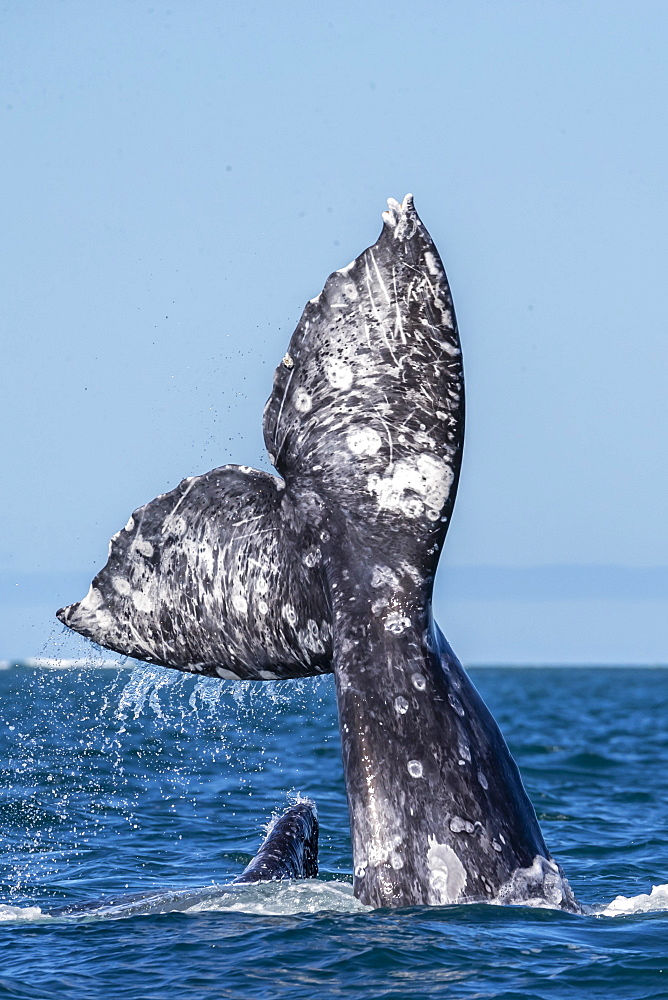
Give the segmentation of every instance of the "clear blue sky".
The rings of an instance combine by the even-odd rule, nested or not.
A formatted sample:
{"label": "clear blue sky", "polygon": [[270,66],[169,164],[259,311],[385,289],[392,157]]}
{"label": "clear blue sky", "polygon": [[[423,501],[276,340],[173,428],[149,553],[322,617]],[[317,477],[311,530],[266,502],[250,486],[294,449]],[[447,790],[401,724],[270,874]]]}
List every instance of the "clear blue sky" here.
{"label": "clear blue sky", "polygon": [[597,567],[667,568],[668,311],[665,305],[668,232],[668,4],[661,2],[480,2],[263,2],[20,0],[0,3],[0,92],[2,212],[2,488],[0,581],[24,595],[3,607],[0,656],[35,655],[51,632],[50,603],[76,599],[65,574],[91,575],[105,560],[108,540],[134,508],[188,476],[229,461],[265,465],[260,417],[276,366],[306,300],[318,292],[327,276],[376,239],[385,199],[411,192],[442,253],[451,282],[464,346],[468,399],[468,424],[463,479],[437,592],[438,617],[466,659],[668,660],[665,591],[621,599],[600,586],[584,599],[534,594],[497,593],[461,597],[446,567]]}

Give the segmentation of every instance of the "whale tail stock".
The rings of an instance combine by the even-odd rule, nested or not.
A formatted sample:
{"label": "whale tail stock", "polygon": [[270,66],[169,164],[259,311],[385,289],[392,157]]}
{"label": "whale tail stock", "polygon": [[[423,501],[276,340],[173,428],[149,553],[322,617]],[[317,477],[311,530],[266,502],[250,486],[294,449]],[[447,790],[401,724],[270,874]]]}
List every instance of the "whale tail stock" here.
{"label": "whale tail stock", "polygon": [[[361,533],[364,546],[384,550],[388,533],[402,536],[402,560],[387,558],[367,566],[369,590],[378,603],[380,587],[413,592],[416,605],[428,605],[435,568],[456,493],[463,437],[463,374],[451,294],[436,248],[407,195],[402,206],[390,199],[379,240],[349,265],[329,276],[322,292],[307,304],[276,375],[264,418],[265,440],[271,461],[282,478],[241,466],[226,466],[187,480],[134,512],[123,529],[111,539],[108,563],[96,576],[85,599],[56,612],[61,622],[105,647],[136,658],[187,671],[233,679],[284,679],[331,672],[333,655],[330,580],[331,551],[341,545],[355,546]],[[400,613],[388,605],[390,623]]]}

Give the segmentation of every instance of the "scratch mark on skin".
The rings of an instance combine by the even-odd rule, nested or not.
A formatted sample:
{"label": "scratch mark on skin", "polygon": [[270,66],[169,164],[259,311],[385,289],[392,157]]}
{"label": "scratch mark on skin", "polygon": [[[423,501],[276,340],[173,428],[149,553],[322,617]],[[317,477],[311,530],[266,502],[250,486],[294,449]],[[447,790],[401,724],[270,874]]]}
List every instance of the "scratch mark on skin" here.
{"label": "scratch mark on skin", "polygon": [[378,418],[383,425],[387,435],[389,452],[389,460],[386,469],[387,472],[391,472],[393,465],[393,445],[392,436],[387,422],[381,414],[378,407],[376,405],[375,409]]}
{"label": "scratch mark on skin", "polygon": [[368,262],[365,260],[365,265],[366,281],[369,300],[373,317],[379,325],[382,325],[382,319],[378,308],[374,300],[371,282],[371,277]]}
{"label": "scratch mark on skin", "polygon": [[[284,391],[276,421],[276,427],[280,426],[281,419],[285,403],[294,373],[294,366],[290,371],[290,372]],[[277,465],[278,461],[283,449],[288,433],[286,432],[276,454],[274,465]]]}
{"label": "scratch mark on skin", "polygon": [[176,504],[171,513],[171,516],[174,517],[178,510],[181,505],[193,488],[194,484],[194,479],[184,491],[179,500]]}
{"label": "scratch mark on skin", "polygon": [[369,327],[365,318],[363,321],[363,325],[366,338],[369,349],[370,351],[372,348],[371,340],[370,336]]}
{"label": "scratch mark on skin", "polygon": [[374,266],[380,288],[384,295],[388,305],[390,305],[392,301],[387,288],[379,270],[375,255],[370,251],[370,258]]}
{"label": "scratch mark on skin", "polygon": [[392,272],[393,284],[395,299],[395,324],[394,329],[395,337],[398,333],[403,345],[406,346],[407,342],[403,327],[403,322],[396,285],[396,272],[393,266]]}
{"label": "scratch mark on skin", "polygon": [[[265,517],[262,513],[242,520],[231,523],[230,527],[238,527],[242,525],[250,523],[257,520],[261,520]],[[243,537],[248,537],[247,535]]]}

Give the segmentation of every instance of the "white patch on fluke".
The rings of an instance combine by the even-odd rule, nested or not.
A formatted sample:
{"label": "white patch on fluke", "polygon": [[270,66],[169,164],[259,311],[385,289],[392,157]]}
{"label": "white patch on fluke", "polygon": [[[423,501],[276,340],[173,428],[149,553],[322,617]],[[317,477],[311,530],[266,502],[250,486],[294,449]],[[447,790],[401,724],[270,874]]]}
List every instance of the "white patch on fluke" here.
{"label": "white patch on fluke", "polygon": [[411,623],[409,618],[399,613],[390,613],[385,619],[385,629],[395,635],[401,635],[409,627]]}
{"label": "white patch on fluke", "polygon": [[171,533],[177,536],[181,536],[186,533],[188,526],[184,517],[172,514],[167,516],[164,521],[162,529],[163,534]]}
{"label": "white patch on fluke", "polygon": [[118,576],[114,576],[112,579],[112,585],[117,593],[122,596],[126,596],[131,592],[131,587],[128,581],[124,577]]}
{"label": "white patch on fluke", "polygon": [[467,882],[466,872],[460,859],[452,848],[448,845],[439,843],[435,837],[430,836],[427,857],[427,863],[429,870],[429,887],[428,902],[433,905],[440,905],[454,903],[458,901],[462,894]]}
{"label": "white patch on fluke", "polygon": [[286,603],[283,607],[282,611],[283,617],[292,627],[295,627],[297,623],[297,617],[296,613],[294,609],[291,604]]}
{"label": "white patch on fluke", "polygon": [[475,827],[473,823],[458,816],[453,816],[450,821],[449,825],[452,832],[457,833],[465,833],[470,834],[474,833]]}
{"label": "white patch on fluke", "polygon": [[451,706],[460,717],[464,717],[465,711],[460,701],[454,694],[450,693],[448,696],[448,699]]}
{"label": "white patch on fluke", "polygon": [[395,573],[387,566],[378,565],[373,568],[371,579],[371,587],[378,588],[385,586],[393,588],[397,588],[399,584],[399,580]]}
{"label": "white patch on fluke", "polygon": [[430,274],[437,277],[441,275],[441,269],[438,264],[434,255],[430,250],[424,253],[424,259]]}
{"label": "white patch on fluke", "polygon": [[218,676],[224,679],[236,680],[240,679],[238,675],[234,672],[228,669],[221,667],[216,667],[215,669]]}
{"label": "white patch on fluke", "polygon": [[132,592],[132,601],[136,609],[141,612],[148,613],[153,610],[153,603],[149,597],[142,591],[137,590]]}
{"label": "white patch on fluke", "polygon": [[346,390],[349,389],[353,381],[353,372],[349,365],[338,359],[332,359],[324,365],[325,374],[329,382],[334,388]]}
{"label": "white patch on fluke", "polygon": [[232,604],[235,610],[240,614],[246,614],[248,609],[248,605],[247,600],[242,594],[236,593],[232,595]]}
{"label": "white patch on fluke", "polygon": [[350,428],[346,439],[347,445],[351,452],[356,455],[372,455],[376,453],[381,446],[382,441],[380,436],[375,429],[368,427],[362,427],[358,426]]}
{"label": "white patch on fluke", "polygon": [[94,612],[101,608],[104,602],[104,600],[101,592],[91,584],[88,592],[84,598],[79,604],[80,611]]}
{"label": "white patch on fluke", "polygon": [[312,402],[311,397],[305,389],[301,388],[296,391],[294,402],[295,407],[299,412],[306,413],[310,411],[312,407]]}
{"label": "white patch on fluke", "polygon": [[396,462],[391,474],[382,476],[375,474],[369,476],[367,486],[369,492],[376,495],[379,508],[400,511],[409,517],[416,518],[421,516],[426,505],[431,520],[435,520],[447,498],[454,478],[452,470],[443,459],[433,454],[421,453],[414,461],[404,460]]}
{"label": "white patch on fluke", "polygon": [[312,568],[316,566],[321,560],[321,550],[317,547],[312,547],[306,551],[303,557],[303,562],[307,567]]}

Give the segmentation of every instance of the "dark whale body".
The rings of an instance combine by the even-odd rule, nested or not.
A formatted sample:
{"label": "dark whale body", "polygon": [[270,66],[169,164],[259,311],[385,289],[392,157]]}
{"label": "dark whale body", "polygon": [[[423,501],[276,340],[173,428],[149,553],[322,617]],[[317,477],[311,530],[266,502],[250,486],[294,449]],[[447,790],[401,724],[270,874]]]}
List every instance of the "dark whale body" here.
{"label": "dark whale body", "polygon": [[110,649],[169,667],[234,679],[291,678],[334,671],[352,832],[356,896],[375,907],[485,900],[516,902],[535,898],[569,910],[579,908],[561,871],[550,856],[517,769],[499,729],[431,617],[433,579],[457,491],[464,431],[464,390],[461,352],[450,290],[438,252],[408,196],[402,205],[390,200],[379,241],[348,266],[330,276],[321,294],[307,305],[276,375],[264,418],[265,443],[280,478],[244,467],[228,466],[189,480],[138,510],[111,542],[109,560],[84,600],[57,613],[62,622]]}
{"label": "dark whale body", "polygon": [[309,800],[301,800],[288,809],[270,825],[266,836],[258,852],[241,874],[233,880],[233,884],[250,883],[298,878],[315,878],[318,873],[318,845],[319,829],[315,804]]}
{"label": "dark whale body", "polygon": [[[315,878],[318,873],[318,838],[319,830],[316,806],[311,800],[303,799],[288,808],[269,825],[266,835],[257,853],[239,876],[232,880],[231,885],[309,878]],[[218,886],[198,892],[190,890],[183,891],[127,894],[123,896],[72,904],[46,909],[45,914],[54,917],[96,915],[122,915],[125,910],[138,908],[164,910],[187,909],[204,897],[215,895],[222,887]]]}

